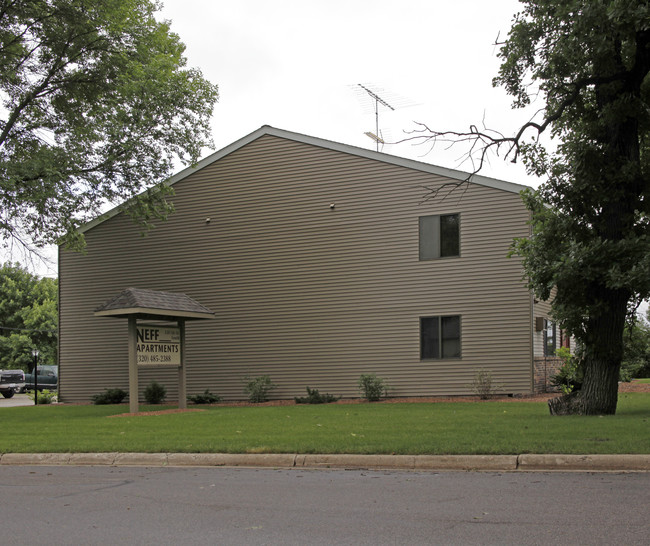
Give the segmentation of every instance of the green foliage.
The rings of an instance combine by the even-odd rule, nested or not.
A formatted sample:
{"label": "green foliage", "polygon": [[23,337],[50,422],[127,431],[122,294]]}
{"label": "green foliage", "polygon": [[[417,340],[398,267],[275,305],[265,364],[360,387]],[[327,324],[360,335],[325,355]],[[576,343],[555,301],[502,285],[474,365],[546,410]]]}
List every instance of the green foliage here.
{"label": "green foliage", "polygon": [[648,77],[650,73],[649,36],[650,4],[645,0],[616,1],[572,0],[523,0],[524,10],[517,16],[499,55],[503,62],[495,84],[504,86],[518,107],[530,104],[532,99],[543,102],[542,118],[522,129],[527,135],[549,131],[559,144],[553,152],[546,150],[535,139],[519,137],[513,152],[522,157],[530,172],[548,178],[535,191],[524,192],[524,202],[532,214],[531,237],[516,241],[514,251],[521,256],[529,285],[539,299],[552,301],[552,314],[561,326],[573,334],[584,348],[584,386],[578,407],[583,413],[608,414],[616,412],[616,391],[623,351],[623,331],[626,318],[637,302],[650,296],[650,153],[650,87]]}
{"label": "green foliage", "polygon": [[155,381],[153,381],[144,389],[143,394],[144,398],[147,404],[161,404],[165,400],[166,394],[166,388],[162,385]]}
{"label": "green foliage", "polygon": [[643,319],[639,319],[634,322],[627,325],[625,331],[623,339],[624,347],[623,358],[621,366],[620,377],[620,381],[629,381],[636,377],[650,377],[650,324]]}
{"label": "green foliage", "polygon": [[269,375],[264,375],[252,378],[247,376],[244,379],[245,384],[244,391],[247,395],[250,402],[255,403],[260,403],[268,401],[270,392],[278,386],[272,382]]}
{"label": "green foliage", "polygon": [[489,370],[481,369],[477,369],[471,386],[472,392],[484,400],[488,399],[495,395],[497,391],[502,389],[502,387],[494,382],[491,372]]}
{"label": "green foliage", "polygon": [[209,404],[218,403],[222,401],[222,397],[211,393],[207,388],[203,394],[190,395],[187,398],[189,401],[195,404]]}
{"label": "green foliage", "polygon": [[[51,404],[56,399],[57,393],[44,388],[41,392],[39,389],[37,396],[38,396],[38,405],[44,405]],[[31,390],[27,392],[27,396],[32,400],[35,400],[35,391]]]}
{"label": "green foliage", "polygon": [[153,185],[156,191],[147,191],[130,203],[128,211],[144,229],[157,219],[163,219],[173,209],[164,199],[172,191],[161,183],[171,175],[177,157],[185,166],[197,161],[204,146],[211,146],[210,119],[218,88],[205,80],[199,70],[187,67],[183,44],[166,22],[155,17],[160,5],[152,0],[128,0],[104,3],[94,0],[33,0],[26,2],[4,2],[0,15],[0,97],[3,106],[0,121],[0,236],[34,249],[50,243],[63,243],[77,250],[83,246],[83,236],[76,228],[105,210],[107,204],[123,203]]}
{"label": "green foliage", "polygon": [[328,393],[324,394],[319,393],[318,389],[311,389],[308,387],[306,387],[307,395],[306,397],[295,397],[295,402],[298,404],[320,404],[329,403],[337,401],[341,397],[337,397]]}
{"label": "green foliage", "polygon": [[362,392],[365,399],[371,402],[373,401],[377,401],[383,396],[387,396],[389,388],[384,379],[379,377],[374,373],[369,374],[362,374],[359,379],[358,384],[358,389]]}
{"label": "green foliage", "polygon": [[578,354],[572,354],[570,350],[564,346],[556,350],[557,356],[564,362],[557,373],[550,377],[551,384],[559,387],[563,394],[567,395],[581,389],[584,378],[584,372],[581,359]]}
{"label": "green foliage", "polygon": [[93,395],[91,399],[94,405],[99,405],[120,404],[127,397],[128,393],[122,389],[115,388],[111,389],[106,389],[105,392],[99,394]]}
{"label": "green foliage", "polygon": [[40,278],[32,274],[19,264],[4,263],[0,268],[0,369],[22,369],[27,372],[33,363],[32,349],[36,348],[40,351],[39,364],[55,364],[57,360],[58,286],[57,280],[49,278]]}

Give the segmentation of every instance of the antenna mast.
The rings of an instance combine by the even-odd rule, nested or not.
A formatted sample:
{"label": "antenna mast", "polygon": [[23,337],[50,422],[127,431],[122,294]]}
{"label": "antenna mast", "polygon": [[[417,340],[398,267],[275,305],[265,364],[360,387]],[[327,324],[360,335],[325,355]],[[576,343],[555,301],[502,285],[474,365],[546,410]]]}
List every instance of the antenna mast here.
{"label": "antenna mast", "polygon": [[364,132],[367,136],[376,142],[377,151],[379,151],[379,147],[380,143],[384,145],[384,142],[380,135],[379,128],[379,104],[381,104],[389,109],[394,111],[395,109],[389,104],[375,93],[363,85],[358,83],[358,86],[368,93],[375,102],[376,132],[375,133],[369,132]]}

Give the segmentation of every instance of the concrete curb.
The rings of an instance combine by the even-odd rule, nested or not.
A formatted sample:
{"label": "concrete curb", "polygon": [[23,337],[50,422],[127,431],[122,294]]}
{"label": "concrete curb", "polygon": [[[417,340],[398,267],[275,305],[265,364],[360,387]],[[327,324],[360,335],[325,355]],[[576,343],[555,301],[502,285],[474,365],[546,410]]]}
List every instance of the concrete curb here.
{"label": "concrete curb", "polygon": [[518,456],[518,470],[551,471],[629,471],[650,472],[650,455],[571,455],[549,454],[544,455],[528,454]]}
{"label": "concrete curb", "polygon": [[0,465],[69,466],[89,466],[218,467],[334,469],[406,470],[415,471],[455,471],[520,472],[545,471],[584,472],[650,472],[650,455],[572,455],[550,454],[494,455],[365,455],[341,454],[262,454],[154,453],[8,453],[0,456]]}

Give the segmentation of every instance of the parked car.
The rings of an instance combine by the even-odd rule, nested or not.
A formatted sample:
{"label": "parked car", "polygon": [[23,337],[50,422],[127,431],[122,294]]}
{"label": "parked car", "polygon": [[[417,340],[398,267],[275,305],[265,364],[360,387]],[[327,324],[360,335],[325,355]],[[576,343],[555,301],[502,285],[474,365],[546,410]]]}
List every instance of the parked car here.
{"label": "parked car", "polygon": [[23,391],[25,388],[25,373],[21,370],[0,370],[0,392],[4,398],[11,398],[16,393]]}
{"label": "parked car", "polygon": [[[38,390],[48,389],[51,390],[56,390],[58,386],[58,366],[54,365],[41,365],[37,366],[38,373],[37,382]],[[24,390],[34,390],[34,377],[33,373],[27,373],[24,380],[25,384]]]}

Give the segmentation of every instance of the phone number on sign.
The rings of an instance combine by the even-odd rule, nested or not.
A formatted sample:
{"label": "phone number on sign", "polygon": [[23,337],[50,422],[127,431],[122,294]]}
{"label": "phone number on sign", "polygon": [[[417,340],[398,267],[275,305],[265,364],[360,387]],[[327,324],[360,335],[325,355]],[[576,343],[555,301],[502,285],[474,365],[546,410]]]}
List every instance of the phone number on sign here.
{"label": "phone number on sign", "polygon": [[161,363],[163,364],[168,363],[172,363],[172,355],[138,355],[138,363],[145,364],[157,364]]}

